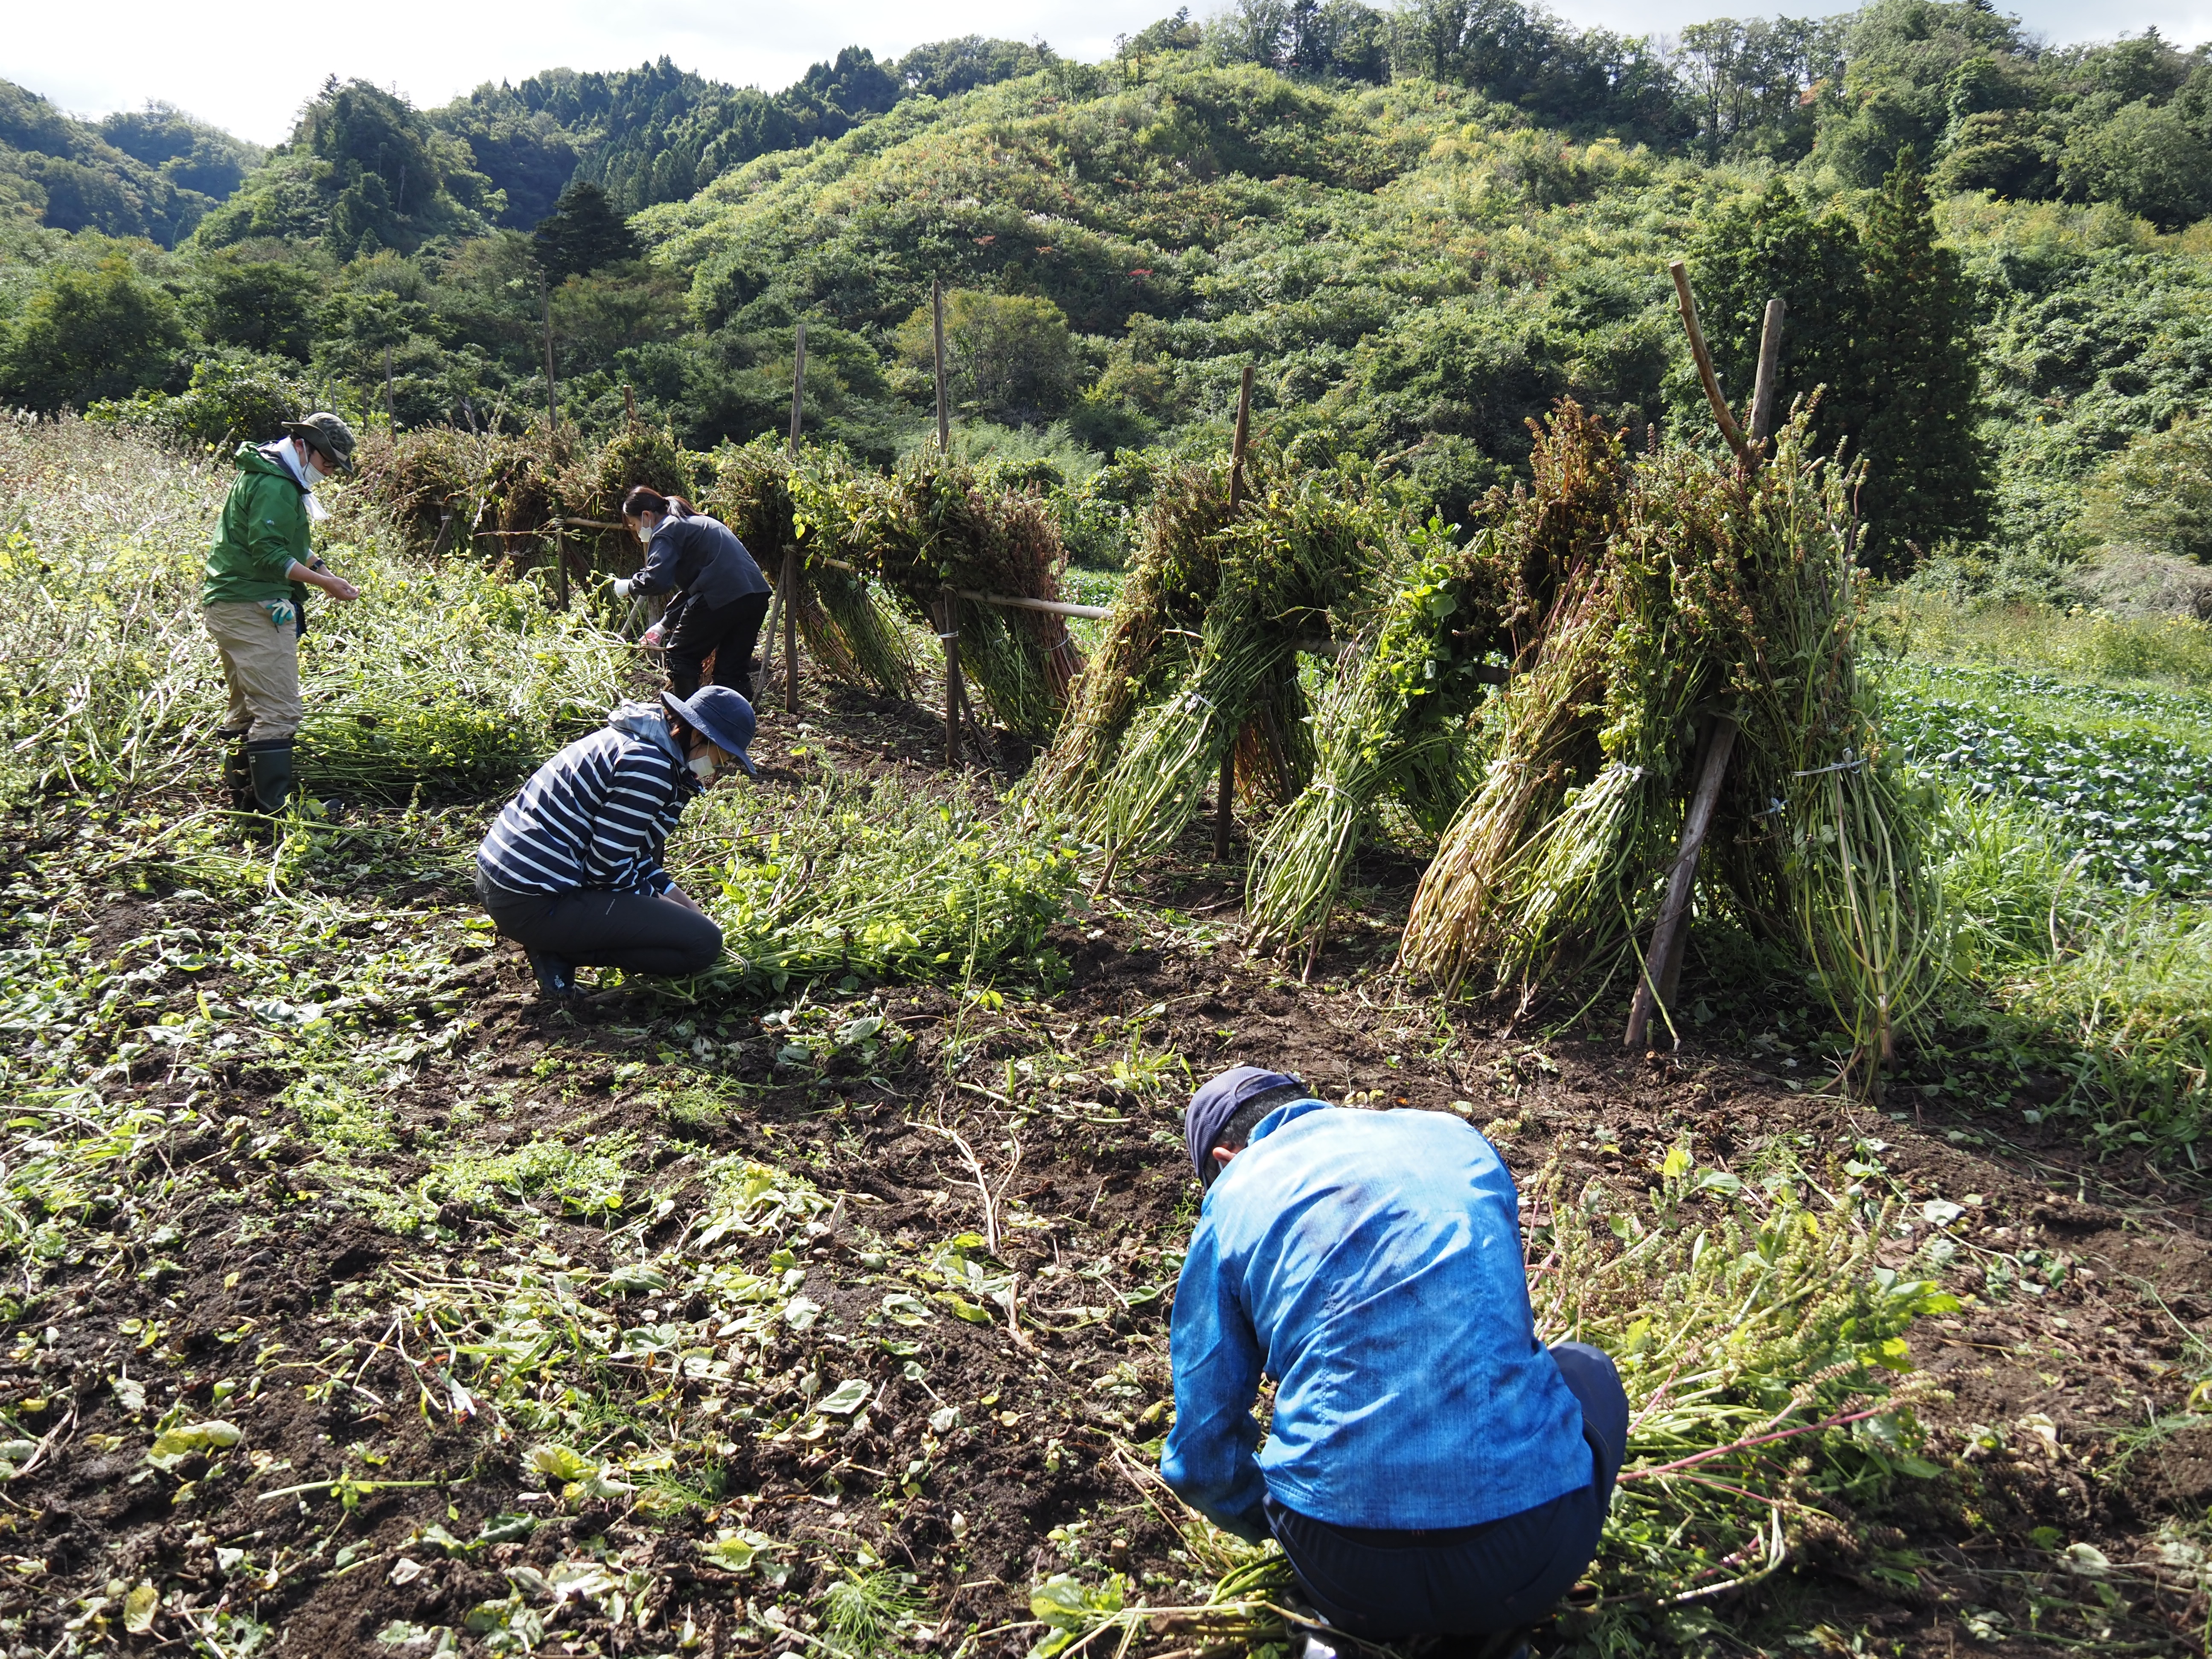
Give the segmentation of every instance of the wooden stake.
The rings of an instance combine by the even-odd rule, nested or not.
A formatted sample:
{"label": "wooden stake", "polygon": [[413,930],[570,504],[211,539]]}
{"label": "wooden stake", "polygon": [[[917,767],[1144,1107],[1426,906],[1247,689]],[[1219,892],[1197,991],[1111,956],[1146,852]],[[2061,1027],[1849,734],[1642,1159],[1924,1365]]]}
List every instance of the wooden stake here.
{"label": "wooden stake", "polygon": [[764,691],[773,677],[776,640],[783,598],[783,588],[780,585],[772,591],[771,601],[760,641],[760,666],[756,691]]}
{"label": "wooden stake", "polygon": [[959,652],[957,601],[950,589],[943,591],[938,605],[939,641],[943,647],[945,680],[945,757],[948,769],[959,764],[958,736],[962,672]]}
{"label": "wooden stake", "polygon": [[634,432],[638,428],[639,422],[634,384],[624,383],[623,391],[628,428]]}
{"label": "wooden stake", "polygon": [[[1234,734],[1223,758],[1218,778],[1213,842],[1215,861],[1226,863],[1230,858],[1235,787],[1237,744]],[[1234,431],[1229,488],[1229,514],[1233,517],[1241,507],[1243,470],[1248,441],[1250,399],[1254,371],[1249,362],[1242,368],[1238,406]]]}
{"label": "wooden stake", "polygon": [[[795,714],[799,712],[799,683],[797,623],[797,586],[799,578],[799,556],[796,546],[787,548],[783,562],[785,652],[784,707],[787,713]],[[805,325],[803,319],[796,325],[794,340],[794,368],[788,444],[789,458],[796,464],[801,428],[803,390],[805,363]]]}
{"label": "wooden stake", "polygon": [[802,398],[805,364],[805,324],[803,320],[796,324],[794,339],[794,367],[787,453],[793,461],[797,459],[802,419]]}
{"label": "wooden stake", "polygon": [[1749,439],[1754,443],[1761,442],[1771,434],[1778,386],[1778,358],[1786,311],[1784,301],[1778,296],[1768,300],[1764,313],[1759,354],[1750,417]]}
{"label": "wooden stake", "polygon": [[570,579],[565,544],[565,522],[557,515],[551,520],[554,553],[557,568],[557,607],[565,612],[570,606]]}
{"label": "wooden stake", "polygon": [[1746,439],[1731,414],[1717,381],[1711,355],[1699,325],[1696,307],[1683,261],[1671,261],[1668,268],[1677,290],[1679,308],[1707,398],[1723,437],[1741,459],[1748,464],[1752,459]]}
{"label": "wooden stake", "polygon": [[1702,844],[1709,828],[1737,730],[1734,719],[1721,715],[1714,720],[1678,854],[1652,934],[1624,1039],[1624,1047],[1632,1052],[1646,1048],[1652,1013],[1662,1002],[1662,992],[1669,994],[1679,972],[1680,954]]}
{"label": "wooden stake", "polygon": [[388,429],[396,435],[396,413],[393,385],[393,358],[392,343],[386,343],[383,349],[383,364]]}
{"label": "wooden stake", "polygon": [[949,453],[949,412],[942,279],[933,279],[933,289],[936,409],[939,451],[941,455]]}
{"label": "wooden stake", "polygon": [[550,291],[543,270],[539,274],[544,331],[544,354],[548,387],[549,434],[557,431],[558,421],[554,342],[550,307]]}

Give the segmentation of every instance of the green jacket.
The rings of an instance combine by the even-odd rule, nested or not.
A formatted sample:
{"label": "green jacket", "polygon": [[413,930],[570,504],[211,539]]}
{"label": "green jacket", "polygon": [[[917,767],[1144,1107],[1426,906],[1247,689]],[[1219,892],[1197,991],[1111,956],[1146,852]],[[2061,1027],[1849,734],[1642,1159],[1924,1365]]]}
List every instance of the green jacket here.
{"label": "green jacket", "polygon": [[251,443],[241,443],[233,459],[239,471],[224,503],[210,550],[201,597],[204,603],[290,601],[297,609],[304,606],[306,586],[288,580],[285,574],[295,561],[305,564],[311,557],[306,492],[282,461],[272,459]]}

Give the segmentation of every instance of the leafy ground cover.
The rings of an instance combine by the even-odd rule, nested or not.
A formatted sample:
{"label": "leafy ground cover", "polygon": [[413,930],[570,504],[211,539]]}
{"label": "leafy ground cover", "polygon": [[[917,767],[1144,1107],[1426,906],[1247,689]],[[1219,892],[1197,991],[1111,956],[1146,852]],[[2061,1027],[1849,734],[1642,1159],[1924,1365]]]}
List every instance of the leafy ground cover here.
{"label": "leafy ground cover", "polygon": [[[2212,1482],[2212,1246],[2200,1196],[2121,1139],[2097,1158],[2028,1078],[1866,1108],[1818,1091],[1835,1036],[1804,988],[1730,971],[1716,935],[1687,971],[1703,1019],[1668,1055],[1623,1057],[1610,1002],[1502,1028],[1495,1008],[1438,1000],[1390,973],[1413,873],[1386,844],[1352,872],[1357,906],[1304,982],[1242,950],[1241,873],[1186,842],[1096,902],[1069,883],[1069,851],[1003,809],[988,774],[942,772],[938,726],[916,706],[808,686],[801,714],[766,717],[754,789],[717,788],[675,851],[734,945],[723,973],[657,988],[608,980],[573,1013],[548,1012],[469,902],[468,855],[501,789],[422,763],[424,739],[400,733],[388,775],[431,783],[258,840],[212,806],[211,685],[179,633],[158,757],[98,792],[57,786],[52,748],[17,749],[0,836],[0,1638],[15,1651],[714,1654],[1132,1652],[1261,1651],[1282,1641],[1280,1565],[1204,1529],[1152,1475],[1171,1416],[1165,1321],[1194,1206],[1177,1113],[1193,1079],[1242,1060],[1288,1066],[1346,1105],[1455,1111],[1486,1128],[1521,1179],[1540,1317],[1618,1352],[1640,1406],[1631,1477],[1591,1583],[1540,1638],[1546,1653],[2193,1651],[2203,1641]],[[625,678],[621,647],[580,617],[540,619],[526,587],[516,631]],[[9,473],[33,565],[70,532],[46,505],[59,472]],[[150,454],[125,449],[117,493],[172,484]],[[336,664],[382,649],[367,624],[313,671],[334,702]],[[522,702],[534,744],[556,739],[555,704]],[[456,562],[439,592],[493,592],[493,578]],[[185,558],[181,510],[149,556]]]}
{"label": "leafy ground cover", "polygon": [[1885,732],[1918,763],[1982,794],[2010,793],[2048,810],[2060,841],[2081,854],[2085,872],[2129,893],[2193,896],[2212,890],[2212,702],[2182,691],[2064,680],[2050,674],[1995,665],[1910,662],[1889,667],[1883,676]]}

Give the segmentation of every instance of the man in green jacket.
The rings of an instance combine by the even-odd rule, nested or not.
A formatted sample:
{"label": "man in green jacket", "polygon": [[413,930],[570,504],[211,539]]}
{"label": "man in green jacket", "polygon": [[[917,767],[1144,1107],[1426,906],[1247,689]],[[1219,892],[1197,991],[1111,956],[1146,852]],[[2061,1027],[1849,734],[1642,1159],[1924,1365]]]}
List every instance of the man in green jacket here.
{"label": "man in green jacket", "polygon": [[266,445],[241,444],[234,459],[238,472],[226,499],[209,558],[202,594],[204,617],[218,648],[228,690],[228,711],[218,737],[242,746],[226,756],[226,781],[239,809],[279,812],[293,793],[293,741],[302,713],[298,683],[298,643],[304,629],[305,586],[313,586],[343,602],[359,598],[356,587],[330,571],[309,547],[310,525],[327,514],[312,493],[315,482],[350,467],[356,439],[343,421],[332,413],[316,413],[282,428],[287,435]]}

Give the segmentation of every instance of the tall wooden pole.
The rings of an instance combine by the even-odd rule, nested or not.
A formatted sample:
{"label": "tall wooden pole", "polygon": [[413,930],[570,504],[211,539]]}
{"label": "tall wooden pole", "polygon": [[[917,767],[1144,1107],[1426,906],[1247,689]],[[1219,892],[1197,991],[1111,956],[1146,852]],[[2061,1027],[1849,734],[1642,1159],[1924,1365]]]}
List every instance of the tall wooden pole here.
{"label": "tall wooden pole", "polygon": [[[799,683],[797,624],[797,586],[799,578],[799,553],[795,546],[787,547],[783,569],[786,594],[784,605],[785,656],[784,706],[787,713],[796,714],[799,709]],[[802,319],[795,327],[793,384],[788,444],[789,457],[796,465],[802,418],[803,388],[805,362],[805,324]]]}
{"label": "tall wooden pole", "polygon": [[959,762],[958,742],[962,669],[959,648],[957,600],[949,586],[942,591],[938,609],[940,641],[943,646],[945,681],[945,754],[947,768],[957,767]]}
{"label": "tall wooden pole", "polygon": [[940,279],[933,279],[933,287],[936,408],[939,446],[941,455],[949,453],[949,415],[943,291]]}
{"label": "tall wooden pole", "polygon": [[1765,309],[1756,379],[1750,415],[1749,439],[1754,443],[1764,441],[1771,433],[1778,391],[1778,362],[1786,307],[1782,297],[1770,298]]}
{"label": "tall wooden pole", "polygon": [[636,431],[639,422],[634,384],[624,383],[623,389],[628,429]]}
{"label": "tall wooden pole", "polygon": [[1707,833],[1737,731],[1735,720],[1722,715],[1712,724],[1684,834],[1646,956],[1624,1037],[1624,1047],[1631,1050],[1643,1048],[1649,1039],[1650,1018],[1677,982],[1684,934],[1702,843]]}
{"label": "tall wooden pole", "polygon": [[1683,261],[1674,260],[1668,266],[1678,295],[1678,307],[1706,397],[1723,435],[1738,456],[1747,463],[1751,459],[1746,438],[1735,420],[1719,386],[1709,349],[1700,325],[1697,309]]}
{"label": "tall wooden pole", "polygon": [[396,414],[393,380],[393,348],[387,341],[383,349],[383,362],[385,389],[388,430],[396,434]]}
{"label": "tall wooden pole", "polygon": [[[1233,518],[1241,507],[1243,471],[1248,441],[1250,398],[1255,369],[1249,362],[1241,372],[1239,400],[1234,431],[1229,483],[1228,514]],[[1218,784],[1213,854],[1217,862],[1226,862],[1230,855],[1236,773],[1237,733],[1233,732],[1222,762]]]}
{"label": "tall wooden pole", "polygon": [[541,295],[544,362],[548,388],[547,401],[550,434],[557,431],[558,417],[553,332],[550,308],[550,292],[544,274],[541,270],[538,276]]}

